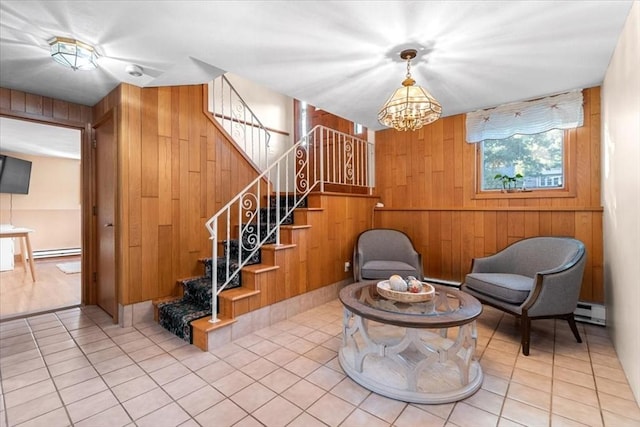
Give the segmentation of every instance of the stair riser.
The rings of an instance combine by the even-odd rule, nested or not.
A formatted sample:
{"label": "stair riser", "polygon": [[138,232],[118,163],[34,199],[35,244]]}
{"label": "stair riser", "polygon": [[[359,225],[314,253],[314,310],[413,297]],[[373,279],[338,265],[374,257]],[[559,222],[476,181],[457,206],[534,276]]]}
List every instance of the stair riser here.
{"label": "stair riser", "polygon": [[271,284],[275,282],[279,270],[273,270],[263,273],[254,274],[250,273],[246,274],[247,284],[255,289],[260,291],[258,302],[259,303],[258,307],[269,305],[277,301],[277,292]]}
{"label": "stair riser", "polygon": [[241,315],[257,309],[260,307],[260,294],[234,301],[229,300],[224,298],[225,297],[220,298],[220,315],[226,317],[235,318]]}

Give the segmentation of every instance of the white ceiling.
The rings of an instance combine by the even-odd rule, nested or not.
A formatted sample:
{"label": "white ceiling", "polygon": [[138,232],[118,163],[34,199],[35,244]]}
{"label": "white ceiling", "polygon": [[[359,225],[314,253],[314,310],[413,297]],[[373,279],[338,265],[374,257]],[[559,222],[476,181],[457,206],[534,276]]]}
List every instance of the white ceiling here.
{"label": "white ceiling", "polygon": [[[381,127],[376,119],[379,108],[404,78],[405,66],[397,54],[404,48],[413,47],[421,50],[412,67],[413,77],[441,102],[445,116],[600,84],[633,1],[243,1],[23,1],[3,0],[0,4],[0,86],[92,106],[122,81],[141,86],[181,85],[206,82],[225,70],[378,131]],[[102,56],[98,70],[73,72],[50,60],[48,42],[54,36],[72,37],[94,45]],[[132,63],[144,68],[144,77],[130,77],[123,68]]]}
{"label": "white ceiling", "polygon": [[43,124],[21,120],[17,120],[5,117],[0,117],[0,151],[4,153],[20,153],[32,155],[55,157],[60,157],[79,160],[81,157],[81,134],[80,130]]}

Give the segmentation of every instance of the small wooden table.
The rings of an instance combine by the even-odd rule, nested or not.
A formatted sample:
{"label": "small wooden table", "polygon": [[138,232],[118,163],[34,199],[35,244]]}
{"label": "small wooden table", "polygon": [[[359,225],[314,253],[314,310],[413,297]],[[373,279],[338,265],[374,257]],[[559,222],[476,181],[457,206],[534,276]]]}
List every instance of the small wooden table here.
{"label": "small wooden table", "polygon": [[[355,382],[379,394],[406,402],[436,404],[458,401],[472,395],[482,386],[483,374],[480,365],[475,358],[476,332],[475,320],[482,312],[482,304],[470,295],[449,287],[434,285],[436,294],[432,301],[417,303],[401,303],[386,299],[377,293],[377,280],[351,284],[341,290],[339,296],[344,306],[343,331],[343,342],[339,352],[339,360],[343,369]],[[448,330],[456,327],[456,337],[448,338]]]}
{"label": "small wooden table", "polygon": [[36,279],[32,249],[29,237],[29,233],[33,232],[33,230],[26,228],[14,228],[12,229],[8,229],[0,230],[0,238],[17,238],[20,240],[22,261],[26,272],[27,266],[27,254],[28,256],[28,261],[32,279],[35,283]]}

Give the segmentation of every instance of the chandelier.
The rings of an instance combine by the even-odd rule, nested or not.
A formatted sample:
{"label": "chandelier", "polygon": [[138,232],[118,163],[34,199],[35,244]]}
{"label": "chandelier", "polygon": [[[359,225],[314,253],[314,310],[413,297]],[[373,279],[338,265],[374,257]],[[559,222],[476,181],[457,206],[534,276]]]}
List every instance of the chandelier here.
{"label": "chandelier", "polygon": [[410,71],[410,61],[417,56],[417,50],[413,49],[403,50],[399,55],[402,59],[407,61],[407,73],[401,88],[397,89],[380,110],[378,117],[379,122],[384,125],[401,131],[416,130],[426,125],[435,121],[441,116],[442,108],[438,101],[425,89],[419,86],[415,86],[415,80],[412,79]]}
{"label": "chandelier", "polygon": [[97,67],[98,54],[92,46],[74,39],[56,37],[49,42],[51,57],[57,62],[74,70],[91,70]]}

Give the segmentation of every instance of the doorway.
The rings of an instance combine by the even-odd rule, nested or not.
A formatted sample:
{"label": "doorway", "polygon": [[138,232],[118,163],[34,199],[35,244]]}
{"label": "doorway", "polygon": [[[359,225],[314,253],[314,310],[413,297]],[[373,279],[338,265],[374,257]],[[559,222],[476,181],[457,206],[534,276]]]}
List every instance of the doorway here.
{"label": "doorway", "polygon": [[76,306],[82,304],[82,270],[80,266],[83,252],[82,235],[82,210],[83,204],[81,151],[83,131],[77,128],[64,127],[7,117],[0,117],[0,154],[30,162],[31,169],[27,194],[0,193],[0,223],[3,228],[20,227],[34,230],[29,233],[33,254],[33,265],[35,269],[35,282],[29,272],[30,268],[22,263],[21,246],[16,240],[12,245],[10,239],[2,239],[2,270],[0,274],[0,321],[43,312]]}

